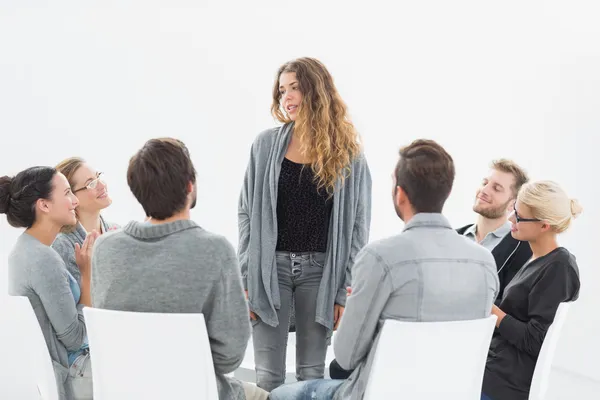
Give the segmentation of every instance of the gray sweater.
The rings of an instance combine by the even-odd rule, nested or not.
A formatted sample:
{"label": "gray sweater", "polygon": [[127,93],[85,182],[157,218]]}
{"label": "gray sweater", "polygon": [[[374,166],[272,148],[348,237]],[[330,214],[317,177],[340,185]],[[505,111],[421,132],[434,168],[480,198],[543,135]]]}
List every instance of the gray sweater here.
{"label": "gray sweater", "polygon": [[[240,196],[238,212],[239,236],[238,254],[245,288],[248,290],[250,307],[266,324],[276,327],[279,323],[276,312],[281,305],[279,292],[275,254],[277,239],[277,191],[281,164],[286,154],[293,131],[293,122],[284,126],[265,131],[258,136],[253,144]],[[334,304],[345,305],[346,299],[346,287],[350,284],[351,276],[350,272],[356,256],[360,249],[368,242],[371,216],[371,176],[365,157],[361,153],[350,165],[350,173],[343,185],[338,181],[334,195],[329,230],[326,260],[317,300],[316,321],[329,329],[333,329],[334,312]]]}
{"label": "gray sweater", "polygon": [[422,213],[414,216],[405,227],[402,234],[368,244],[357,258],[353,273],[352,291],[334,342],[335,359],[343,369],[354,371],[333,396],[335,400],[357,400],[363,398],[381,328],[386,319],[416,322],[465,320],[484,318],[490,315],[492,306],[499,289],[499,282],[494,258],[488,250],[456,232],[443,215]]}
{"label": "gray sweater", "polygon": [[[205,318],[217,380],[219,399],[224,400],[246,399],[240,381],[224,377],[238,368],[243,359],[250,335],[250,321],[237,260],[233,247],[224,237],[208,232],[190,220],[180,220],[158,226],[147,223],[131,222],[122,229],[102,235],[95,244],[92,261],[92,303],[95,308],[140,312],[177,313],[203,313]],[[186,351],[184,346],[178,351]]]}
{"label": "gray sweater", "polygon": [[71,399],[70,386],[67,382],[68,378],[68,352],[78,351],[84,342],[87,334],[81,306],[75,304],[64,262],[58,254],[50,247],[43,244],[27,233],[23,233],[19,238],[8,259],[8,282],[10,295],[25,296],[29,298],[45,339],[53,364],[61,399]]}
{"label": "gray sweater", "polygon": [[[52,245],[52,247],[61,257],[64,261],[67,269],[75,279],[79,285],[81,284],[80,280],[81,280],[79,268],[76,263],[75,256],[75,244],[83,245],[83,243],[87,235],[87,233],[83,226],[79,222],[77,224],[72,232],[64,233],[60,233],[56,238]],[[118,225],[106,222],[101,216],[100,218],[103,230],[105,232],[118,228]]]}

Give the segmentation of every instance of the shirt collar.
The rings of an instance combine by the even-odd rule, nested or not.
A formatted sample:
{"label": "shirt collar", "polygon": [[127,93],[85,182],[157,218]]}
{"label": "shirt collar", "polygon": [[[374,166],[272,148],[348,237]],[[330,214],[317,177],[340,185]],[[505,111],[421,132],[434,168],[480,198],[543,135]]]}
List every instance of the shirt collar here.
{"label": "shirt collar", "polygon": [[419,213],[414,215],[410,220],[405,226],[403,230],[405,231],[410,229],[422,227],[437,227],[442,228],[453,229],[447,218],[440,213]]}
{"label": "shirt collar", "polygon": [[[502,238],[508,234],[510,232],[511,226],[510,222],[507,221],[507,222],[495,230],[491,232],[491,234],[498,238]],[[465,236],[471,236],[476,237],[477,229],[477,225],[473,224],[466,229],[464,233]]]}

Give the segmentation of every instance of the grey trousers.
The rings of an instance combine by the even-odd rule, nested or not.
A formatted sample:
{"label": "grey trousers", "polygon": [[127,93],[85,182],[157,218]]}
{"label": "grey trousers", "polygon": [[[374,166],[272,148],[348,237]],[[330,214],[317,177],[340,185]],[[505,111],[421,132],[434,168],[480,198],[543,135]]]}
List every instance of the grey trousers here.
{"label": "grey trousers", "polygon": [[286,354],[291,305],[293,295],[295,298],[296,352],[296,379],[300,381],[324,378],[325,362],[327,347],[327,331],[325,327],[315,322],[317,297],[322,276],[325,259],[325,253],[297,253],[277,252],[276,257],[281,306],[277,313],[280,324],[276,327],[272,327],[259,320],[252,321],[254,353],[257,382],[257,386],[269,392],[285,383],[286,371]]}

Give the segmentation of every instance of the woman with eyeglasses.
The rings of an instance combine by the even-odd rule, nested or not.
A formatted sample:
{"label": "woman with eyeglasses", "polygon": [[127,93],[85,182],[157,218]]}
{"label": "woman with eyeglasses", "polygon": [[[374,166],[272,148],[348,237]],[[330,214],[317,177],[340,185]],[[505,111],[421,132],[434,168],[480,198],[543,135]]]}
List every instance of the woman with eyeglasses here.
{"label": "woman with eyeglasses", "polygon": [[535,366],[546,332],[553,322],[559,303],[577,300],[580,286],[578,267],[575,258],[566,248],[559,246],[557,236],[568,229],[572,220],[582,212],[582,208],[577,201],[569,198],[563,189],[552,181],[539,181],[526,184],[520,190],[512,213],[509,219],[512,224],[511,233],[515,239],[529,242],[533,255],[529,261],[515,276],[507,286],[499,306],[493,305],[492,313],[497,316],[496,329],[492,340],[484,375],[482,400],[527,400]]}
{"label": "woman with eyeglasses", "polygon": [[91,253],[98,234],[93,230],[81,244],[77,244],[72,252],[82,280],[79,286],[65,267],[64,261],[50,246],[64,225],[73,225],[77,222],[75,212],[78,203],[65,176],[52,167],[33,167],[21,172],[14,177],[0,176],[0,214],[6,214],[8,223],[13,227],[26,229],[18,239],[8,258],[8,294],[16,296],[25,296],[29,299],[43,333],[53,364],[60,400],[72,400],[93,399],[91,368],[87,343],[87,333],[82,310],[83,306],[91,306],[90,282],[91,276]]}
{"label": "woman with eyeglasses", "polygon": [[69,226],[65,226],[52,245],[63,259],[69,271],[79,284],[80,276],[75,257],[75,248],[76,244],[82,245],[88,233],[95,230],[101,234],[118,228],[118,226],[105,221],[101,215],[101,211],[108,207],[113,202],[109,196],[106,182],[104,181],[102,173],[95,170],[81,158],[74,157],[63,160],[55,168],[66,177],[72,189],[73,194],[77,197],[78,205],[75,211],[77,218],[76,224]]}

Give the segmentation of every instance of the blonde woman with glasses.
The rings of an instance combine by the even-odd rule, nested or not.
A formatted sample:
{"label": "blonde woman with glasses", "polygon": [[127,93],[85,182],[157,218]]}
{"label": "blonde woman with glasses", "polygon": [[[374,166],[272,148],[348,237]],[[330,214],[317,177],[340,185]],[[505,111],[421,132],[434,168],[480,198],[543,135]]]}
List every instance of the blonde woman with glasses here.
{"label": "blonde woman with glasses", "polygon": [[79,204],[76,209],[77,223],[71,226],[65,226],[52,245],[53,249],[63,258],[68,270],[80,285],[80,273],[75,260],[75,251],[76,245],[81,246],[89,232],[95,231],[102,234],[119,227],[105,221],[101,215],[101,211],[111,205],[112,201],[109,195],[107,185],[102,173],[95,170],[81,158],[74,157],[63,160],[56,167],[57,171],[64,175],[71,186],[72,192],[77,198]]}
{"label": "blonde woman with glasses", "polygon": [[546,332],[553,322],[559,303],[577,300],[580,287],[579,272],[575,257],[565,248],[558,245],[558,236],[569,228],[572,221],[583,211],[577,200],[570,199],[559,185],[550,181],[539,181],[525,184],[520,190],[512,213],[509,218],[512,236],[517,240],[528,242],[533,254],[528,263],[523,266],[507,286],[498,307],[494,305],[491,312],[497,316],[497,327],[492,340],[484,376],[482,400],[527,400],[535,366]]}

